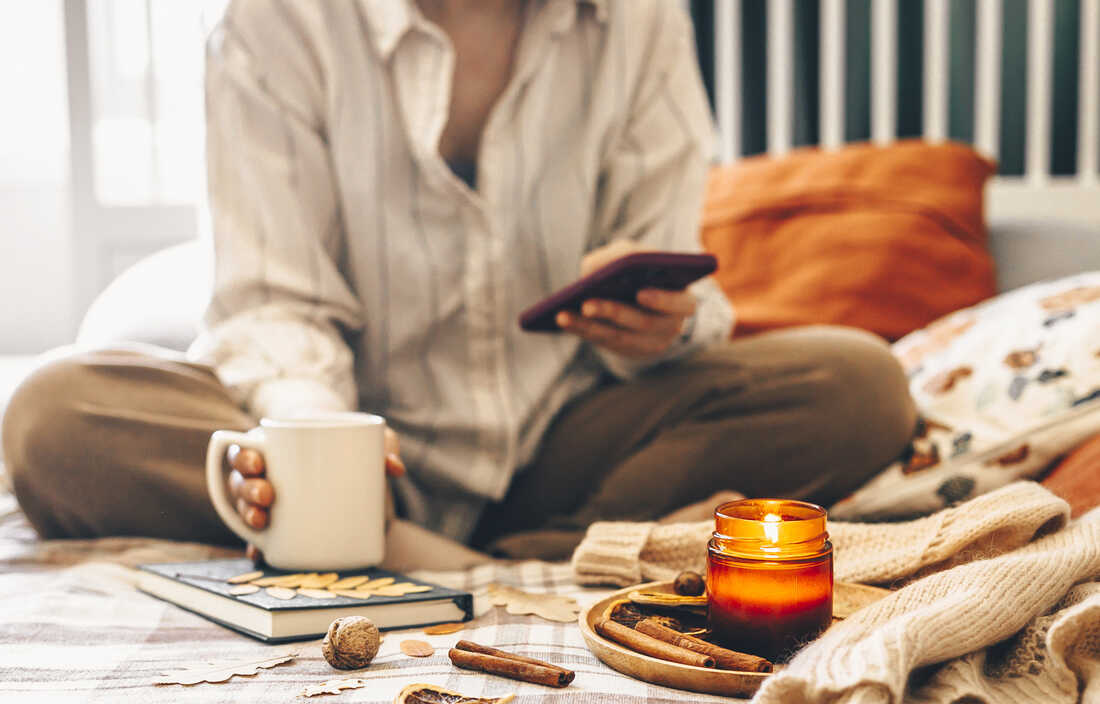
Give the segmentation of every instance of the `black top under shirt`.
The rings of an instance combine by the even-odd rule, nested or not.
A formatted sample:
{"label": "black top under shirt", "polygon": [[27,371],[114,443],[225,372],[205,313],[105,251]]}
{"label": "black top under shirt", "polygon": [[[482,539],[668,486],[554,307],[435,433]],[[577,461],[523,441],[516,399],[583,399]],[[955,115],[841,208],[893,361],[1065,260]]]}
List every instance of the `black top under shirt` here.
{"label": "black top under shirt", "polygon": [[457,176],[469,186],[471,190],[476,190],[477,166],[474,162],[462,160],[463,161],[447,161],[448,165],[455,175]]}

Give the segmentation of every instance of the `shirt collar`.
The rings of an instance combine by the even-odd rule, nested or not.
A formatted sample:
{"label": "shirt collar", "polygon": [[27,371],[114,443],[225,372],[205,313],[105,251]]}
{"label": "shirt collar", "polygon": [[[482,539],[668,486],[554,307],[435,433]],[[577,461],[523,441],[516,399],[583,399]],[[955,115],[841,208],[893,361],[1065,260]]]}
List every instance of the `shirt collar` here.
{"label": "shirt collar", "polygon": [[[417,18],[421,16],[414,0],[360,0],[368,30],[372,34],[376,47],[384,61],[388,61],[400,39],[411,29]],[[553,26],[554,32],[565,32],[576,19],[578,5],[588,5],[594,8],[596,17],[601,23],[607,20],[607,0],[546,0],[550,4],[561,6],[555,13],[558,19]]]}

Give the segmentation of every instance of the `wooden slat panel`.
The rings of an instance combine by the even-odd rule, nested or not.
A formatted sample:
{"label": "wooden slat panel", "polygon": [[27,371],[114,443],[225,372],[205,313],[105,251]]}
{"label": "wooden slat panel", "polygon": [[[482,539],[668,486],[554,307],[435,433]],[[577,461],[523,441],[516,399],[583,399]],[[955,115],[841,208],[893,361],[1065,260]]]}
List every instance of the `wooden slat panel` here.
{"label": "wooden slat panel", "polygon": [[822,0],[820,11],[820,70],[819,87],[821,145],[826,148],[838,148],[844,143],[844,73],[845,65],[844,34],[845,22],[844,11],[845,7],[844,0]]}
{"label": "wooden slat panel", "polygon": [[871,52],[872,56],[871,71],[871,122],[872,140],[880,144],[887,144],[893,141],[896,135],[897,65],[897,0],[876,0],[872,3]]}
{"label": "wooden slat panel", "polygon": [[992,180],[986,191],[986,212],[988,222],[995,222],[1013,219],[1024,219],[1036,221],[1046,218],[1083,223],[1100,227],[1100,188],[1095,184],[1082,184],[1077,178],[1054,177],[1037,186],[1026,178],[1012,177],[999,177]]}
{"label": "wooden slat panel", "polygon": [[741,76],[738,59],[741,45],[741,0],[715,0],[714,15],[715,49],[715,103],[720,136],[720,158],[722,162],[728,162],[741,157],[741,127],[742,103]]}
{"label": "wooden slat panel", "polygon": [[927,140],[935,142],[944,140],[947,136],[948,112],[949,49],[948,38],[948,11],[947,0],[925,0],[924,41],[923,134]]}
{"label": "wooden slat panel", "polygon": [[1049,0],[1030,0],[1028,22],[1027,128],[1025,173],[1032,183],[1041,183],[1049,177],[1052,82],[1053,3]]}
{"label": "wooden slat panel", "polygon": [[991,158],[996,158],[999,151],[1001,106],[1001,66],[1003,7],[1001,0],[978,0],[976,23],[975,84],[976,91],[974,136],[977,149]]}
{"label": "wooden slat panel", "polygon": [[789,151],[792,143],[793,123],[793,73],[794,55],[793,0],[771,0],[768,6],[767,28],[767,146],[769,154],[780,155]]}
{"label": "wooden slat panel", "polygon": [[1100,0],[1081,0],[1081,33],[1080,42],[1079,87],[1078,150],[1077,166],[1079,178],[1085,183],[1095,184],[1100,178],[1097,173],[1100,148],[1100,67]]}

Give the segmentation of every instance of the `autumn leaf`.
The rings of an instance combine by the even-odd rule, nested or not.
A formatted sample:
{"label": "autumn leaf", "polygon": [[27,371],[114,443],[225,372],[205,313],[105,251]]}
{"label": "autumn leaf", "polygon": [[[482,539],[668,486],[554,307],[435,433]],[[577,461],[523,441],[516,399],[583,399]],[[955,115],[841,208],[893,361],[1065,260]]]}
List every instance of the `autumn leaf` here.
{"label": "autumn leaf", "polygon": [[491,583],[487,589],[491,603],[496,606],[506,606],[507,613],[515,615],[535,615],[550,621],[563,622],[576,621],[580,608],[575,599],[553,594],[534,594],[510,587]]}
{"label": "autumn leaf", "polygon": [[222,683],[235,676],[244,676],[248,677],[256,675],[260,669],[267,669],[289,662],[298,656],[298,651],[293,651],[269,658],[221,665],[208,664],[175,672],[162,673],[163,680],[158,680],[155,684],[167,684],[194,685],[202,682],[213,683]]}
{"label": "autumn leaf", "polygon": [[339,679],[329,680],[316,685],[312,685],[307,687],[301,692],[301,696],[310,697],[326,694],[338,694],[343,690],[354,689],[363,687],[368,684],[368,680],[360,678],[350,678],[348,679]]}

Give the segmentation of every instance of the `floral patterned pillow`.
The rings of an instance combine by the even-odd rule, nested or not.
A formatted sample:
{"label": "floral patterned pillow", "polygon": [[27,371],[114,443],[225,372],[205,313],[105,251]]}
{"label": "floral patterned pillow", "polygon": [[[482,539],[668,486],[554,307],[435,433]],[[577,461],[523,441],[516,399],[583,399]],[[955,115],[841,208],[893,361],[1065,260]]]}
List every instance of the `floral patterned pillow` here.
{"label": "floral patterned pillow", "polygon": [[1036,477],[1054,461],[1100,430],[1100,271],[1096,271],[1027,286],[954,313],[897,341],[892,348],[909,374],[911,391],[922,417],[917,436],[900,459],[852,495],[834,505],[829,514],[836,519],[898,519],[932,512],[1019,479]]}

